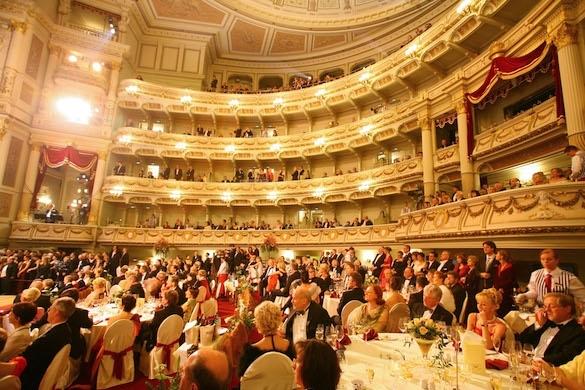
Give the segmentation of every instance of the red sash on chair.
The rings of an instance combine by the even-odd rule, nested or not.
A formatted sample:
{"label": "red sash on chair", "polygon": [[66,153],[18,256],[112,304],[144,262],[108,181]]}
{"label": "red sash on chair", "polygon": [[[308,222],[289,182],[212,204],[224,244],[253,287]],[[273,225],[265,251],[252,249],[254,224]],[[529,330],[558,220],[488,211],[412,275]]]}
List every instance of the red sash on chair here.
{"label": "red sash on chair", "polygon": [[101,357],[99,356],[101,362],[102,356],[112,356],[114,363],[113,371],[115,376],[118,380],[122,379],[123,374],[124,370],[124,358],[127,353],[133,351],[133,344],[127,348],[119,352],[108,351],[106,350],[102,350],[103,352]]}
{"label": "red sash on chair", "polygon": [[163,361],[166,366],[168,370],[170,370],[171,354],[171,347],[176,344],[180,343],[180,339],[176,339],[176,340],[168,344],[158,343],[157,341],[156,347],[163,348]]}

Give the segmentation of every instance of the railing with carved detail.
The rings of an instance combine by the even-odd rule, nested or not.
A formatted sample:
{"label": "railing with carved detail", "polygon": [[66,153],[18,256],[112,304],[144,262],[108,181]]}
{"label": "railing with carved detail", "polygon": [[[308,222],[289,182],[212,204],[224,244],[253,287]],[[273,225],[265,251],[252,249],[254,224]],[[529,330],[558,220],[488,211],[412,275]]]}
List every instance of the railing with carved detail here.
{"label": "railing with carved detail", "polygon": [[350,245],[362,247],[402,242],[415,244],[424,247],[479,247],[482,240],[493,239],[503,246],[513,248],[541,248],[548,245],[557,248],[585,248],[585,183],[566,182],[509,190],[418,211],[401,216],[397,223],[359,227],[345,227],[330,229],[305,229],[256,231],[238,230],[186,230],[133,228],[112,226],[88,226],[17,222],[12,223],[10,241],[17,244],[31,243],[56,244],[68,242],[86,246],[120,244],[138,246],[151,246],[162,236],[175,248],[202,247],[220,247],[231,244],[261,244],[268,234],[275,234],[280,249],[336,247]]}

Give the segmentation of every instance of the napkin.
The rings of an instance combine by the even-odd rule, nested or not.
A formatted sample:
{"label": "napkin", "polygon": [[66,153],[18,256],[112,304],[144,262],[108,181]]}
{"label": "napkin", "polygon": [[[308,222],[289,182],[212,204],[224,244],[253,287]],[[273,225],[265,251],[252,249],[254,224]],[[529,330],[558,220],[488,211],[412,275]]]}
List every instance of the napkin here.
{"label": "napkin", "polygon": [[500,359],[486,359],[486,368],[489,369],[493,369],[500,370],[507,369],[509,365],[507,361]]}
{"label": "napkin", "polygon": [[365,333],[363,334],[363,338],[365,341],[378,340],[379,338],[377,333],[374,329],[370,329]]}
{"label": "napkin", "polygon": [[351,344],[351,340],[350,337],[346,334],[344,334],[338,341],[337,339],[337,344],[339,345],[343,345],[343,346]]}

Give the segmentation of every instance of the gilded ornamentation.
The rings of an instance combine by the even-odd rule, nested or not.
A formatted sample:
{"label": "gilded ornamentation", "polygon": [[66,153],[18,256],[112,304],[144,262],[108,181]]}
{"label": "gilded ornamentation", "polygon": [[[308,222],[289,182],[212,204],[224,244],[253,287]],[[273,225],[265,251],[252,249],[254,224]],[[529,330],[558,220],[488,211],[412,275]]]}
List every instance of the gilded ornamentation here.
{"label": "gilded ornamentation", "polygon": [[20,32],[24,34],[26,32],[27,28],[27,23],[25,22],[13,20],[11,20],[10,23],[10,28],[12,31],[16,31]]}
{"label": "gilded ornamentation", "polygon": [[578,26],[564,22],[557,29],[553,34],[553,41],[559,50],[569,45],[577,44],[578,40]]}

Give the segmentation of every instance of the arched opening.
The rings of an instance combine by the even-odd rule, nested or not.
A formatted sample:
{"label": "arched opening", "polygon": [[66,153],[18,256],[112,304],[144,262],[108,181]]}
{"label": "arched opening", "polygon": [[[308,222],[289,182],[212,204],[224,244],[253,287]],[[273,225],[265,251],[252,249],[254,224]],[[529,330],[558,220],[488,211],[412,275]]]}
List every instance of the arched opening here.
{"label": "arched opening", "polygon": [[360,62],[352,66],[350,72],[353,73],[357,72],[370,65],[374,64],[376,61],[373,59],[367,59],[367,60]]}
{"label": "arched opening", "polygon": [[259,81],[259,90],[268,90],[279,89],[283,87],[283,81],[282,77],[278,76],[262,76]]}
{"label": "arched opening", "polygon": [[252,77],[247,75],[242,75],[237,74],[229,76],[227,83],[229,89],[236,92],[251,91],[253,84]]}
{"label": "arched opening", "polygon": [[344,72],[342,68],[338,68],[334,69],[325,71],[320,74],[319,79],[321,81],[329,81],[344,76]]}

